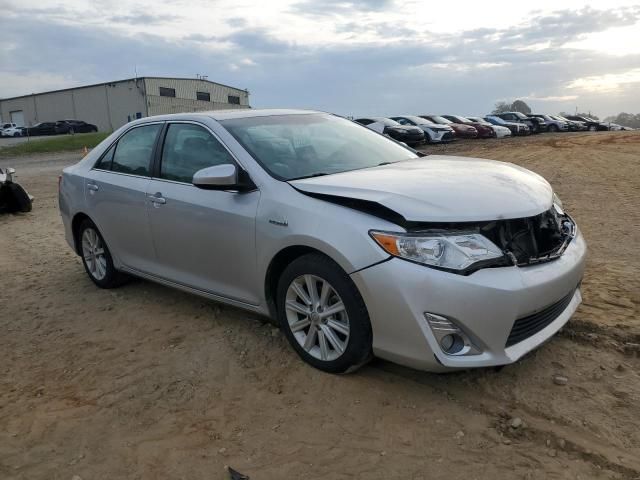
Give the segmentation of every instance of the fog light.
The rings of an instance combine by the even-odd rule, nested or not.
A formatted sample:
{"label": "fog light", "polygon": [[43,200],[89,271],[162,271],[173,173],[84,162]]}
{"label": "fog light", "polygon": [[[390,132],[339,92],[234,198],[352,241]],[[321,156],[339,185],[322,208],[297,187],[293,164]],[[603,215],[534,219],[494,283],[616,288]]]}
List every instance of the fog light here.
{"label": "fog light", "polygon": [[477,355],[481,352],[471,341],[465,333],[450,320],[443,316],[431,313],[425,312],[424,315],[441,349],[445,354],[454,356],[473,355]]}

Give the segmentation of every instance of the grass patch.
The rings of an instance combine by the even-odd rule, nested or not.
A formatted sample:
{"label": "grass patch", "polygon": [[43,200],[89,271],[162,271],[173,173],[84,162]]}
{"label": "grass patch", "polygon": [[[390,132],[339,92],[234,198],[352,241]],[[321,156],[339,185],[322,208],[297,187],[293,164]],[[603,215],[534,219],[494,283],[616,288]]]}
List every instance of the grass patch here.
{"label": "grass patch", "polygon": [[85,146],[90,149],[96,146],[110,134],[105,132],[55,136],[45,139],[33,139],[21,143],[0,148],[0,157],[10,157],[40,153],[50,153],[70,151],[82,151]]}

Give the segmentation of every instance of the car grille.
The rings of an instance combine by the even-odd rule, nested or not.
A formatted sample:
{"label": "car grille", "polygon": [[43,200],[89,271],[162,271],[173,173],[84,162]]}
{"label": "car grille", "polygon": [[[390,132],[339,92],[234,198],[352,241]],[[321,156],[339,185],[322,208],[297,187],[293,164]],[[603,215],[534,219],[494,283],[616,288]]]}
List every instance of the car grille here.
{"label": "car grille", "polygon": [[575,288],[570,293],[557,302],[536,313],[516,320],[508,337],[505,347],[509,347],[522,341],[541,331],[559,317],[562,312],[568,307],[575,293]]}

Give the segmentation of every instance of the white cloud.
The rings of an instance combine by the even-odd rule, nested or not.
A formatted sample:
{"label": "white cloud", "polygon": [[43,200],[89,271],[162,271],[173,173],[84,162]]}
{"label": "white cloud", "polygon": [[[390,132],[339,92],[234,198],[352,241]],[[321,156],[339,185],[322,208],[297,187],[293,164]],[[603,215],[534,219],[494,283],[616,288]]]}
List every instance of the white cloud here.
{"label": "white cloud", "polygon": [[567,88],[583,90],[591,92],[610,92],[615,91],[627,84],[640,83],[640,68],[636,68],[622,73],[598,75],[590,76],[576,79],[569,84]]}

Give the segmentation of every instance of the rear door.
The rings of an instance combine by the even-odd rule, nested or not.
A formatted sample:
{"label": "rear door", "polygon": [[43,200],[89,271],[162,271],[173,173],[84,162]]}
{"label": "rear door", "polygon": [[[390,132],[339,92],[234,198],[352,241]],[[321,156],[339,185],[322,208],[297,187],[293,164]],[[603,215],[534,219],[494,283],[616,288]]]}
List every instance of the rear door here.
{"label": "rear door", "polygon": [[89,215],[98,227],[112,253],[125,266],[144,272],[152,272],[155,259],[155,254],[149,228],[146,193],[150,178],[151,164],[158,136],[163,126],[162,122],[134,127],[121,136],[99,160],[87,176],[85,184],[85,196],[89,211]]}
{"label": "rear door", "polygon": [[165,133],[160,157],[147,191],[151,229],[158,260],[155,274],[180,284],[246,303],[258,304],[260,284],[256,274],[255,233],[255,219],[260,195],[259,191],[241,193],[234,191],[204,190],[192,185],[193,175],[199,170],[213,165],[232,164],[239,166],[229,151],[204,125],[189,122],[169,123]]}

